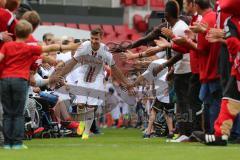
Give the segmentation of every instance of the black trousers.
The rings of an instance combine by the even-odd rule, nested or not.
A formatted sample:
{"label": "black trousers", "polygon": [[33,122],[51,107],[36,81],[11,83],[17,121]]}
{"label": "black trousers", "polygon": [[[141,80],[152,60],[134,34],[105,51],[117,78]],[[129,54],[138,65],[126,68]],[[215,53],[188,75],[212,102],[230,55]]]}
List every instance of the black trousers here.
{"label": "black trousers", "polygon": [[202,106],[202,102],[199,98],[199,94],[201,86],[200,80],[199,78],[199,74],[192,74],[190,78],[189,85],[188,96],[190,108],[190,113],[192,113],[192,115],[190,115],[192,118],[191,122],[192,121],[191,125],[192,125],[191,129],[191,133],[193,131],[197,131],[202,130],[201,125],[202,120],[201,115],[198,115],[197,117],[196,113],[201,110]]}
{"label": "black trousers", "polygon": [[177,107],[177,111],[176,118],[178,126],[178,130],[180,135],[185,135],[189,136],[191,133],[192,122],[192,118],[191,116],[192,114],[190,109],[188,93],[189,89],[189,85],[191,74],[192,73],[187,73],[185,74],[174,74],[174,88],[176,93]]}

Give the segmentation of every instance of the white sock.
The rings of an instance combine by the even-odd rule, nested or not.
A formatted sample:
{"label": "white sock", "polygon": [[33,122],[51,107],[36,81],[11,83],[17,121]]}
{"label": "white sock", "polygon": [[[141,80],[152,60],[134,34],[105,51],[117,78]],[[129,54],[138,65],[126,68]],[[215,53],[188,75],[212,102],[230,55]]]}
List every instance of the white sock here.
{"label": "white sock", "polygon": [[89,135],[91,126],[92,126],[93,120],[94,119],[89,119],[91,120],[86,120],[85,123],[85,127],[84,134],[85,134]]}

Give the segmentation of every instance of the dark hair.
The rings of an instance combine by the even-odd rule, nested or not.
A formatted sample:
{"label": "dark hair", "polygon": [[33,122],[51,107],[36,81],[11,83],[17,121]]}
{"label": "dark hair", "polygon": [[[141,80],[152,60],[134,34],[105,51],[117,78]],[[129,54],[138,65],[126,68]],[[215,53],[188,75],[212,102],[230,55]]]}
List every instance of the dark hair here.
{"label": "dark hair", "polygon": [[43,36],[43,41],[45,41],[48,35],[49,36],[55,36],[51,33],[45,33]]}
{"label": "dark hair", "polygon": [[113,88],[111,86],[109,89],[109,93],[113,94],[115,92]]}
{"label": "dark hair", "polygon": [[21,0],[7,0],[6,3],[5,8],[12,12],[14,11],[20,6]]}
{"label": "dark hair", "polygon": [[179,7],[178,3],[174,0],[169,0],[171,1],[168,1],[165,8],[165,12],[170,16],[173,18],[177,19],[179,15]]}
{"label": "dark hair", "polygon": [[19,7],[16,11],[16,13],[15,11],[16,17],[17,19],[21,19],[24,13],[28,11],[32,11],[32,10],[31,6],[27,4],[21,3]]}
{"label": "dark hair", "polygon": [[181,12],[183,8],[183,0],[175,0],[178,2],[179,8],[180,13]]}
{"label": "dark hair", "polygon": [[210,1],[208,0],[195,0],[195,4],[197,4],[200,8],[200,9],[204,10],[202,9],[206,9],[210,8]]}
{"label": "dark hair", "polygon": [[100,28],[96,28],[92,30],[91,31],[91,35],[96,35],[100,34],[100,36],[103,36],[103,32]]}
{"label": "dark hair", "polygon": [[15,29],[16,37],[19,38],[28,38],[28,37],[32,32],[32,26],[28,21],[24,20],[20,20],[16,25]]}

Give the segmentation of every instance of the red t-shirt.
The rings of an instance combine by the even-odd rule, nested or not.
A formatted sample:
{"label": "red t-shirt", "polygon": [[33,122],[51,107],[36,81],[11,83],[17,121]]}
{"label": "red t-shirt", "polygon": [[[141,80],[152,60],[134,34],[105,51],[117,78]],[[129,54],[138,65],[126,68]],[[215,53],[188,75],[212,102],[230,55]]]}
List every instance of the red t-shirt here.
{"label": "red t-shirt", "polygon": [[32,64],[34,59],[36,59],[32,57],[40,56],[40,55],[42,52],[42,47],[40,46],[36,46],[27,44],[23,42],[9,42],[5,43],[0,51],[1,54],[4,54],[5,57],[4,58],[1,62],[2,65],[0,69],[0,78],[23,78],[27,80],[29,79],[30,69],[31,64]]}
{"label": "red t-shirt", "polygon": [[34,38],[32,34],[30,34],[28,38],[25,42],[31,44],[36,44],[37,46],[38,41]]}
{"label": "red t-shirt", "polygon": [[[8,31],[9,32],[13,34],[15,33],[14,30],[17,23],[17,21],[14,16],[9,10],[2,8],[0,8],[0,32]],[[4,43],[5,42],[0,42],[0,50],[1,48]],[[13,38],[15,38],[14,35]]]}
{"label": "red t-shirt", "polygon": [[[210,82],[216,80],[220,78],[220,76],[218,73],[218,61],[219,55],[220,43],[209,43],[206,39],[206,33],[199,33],[197,39],[198,37],[198,48],[197,52],[199,61],[199,65],[200,81],[203,83]],[[203,17],[201,22],[206,23],[208,24],[208,28],[214,28],[216,24],[216,13],[209,9],[208,11],[207,11],[202,15]]]}
{"label": "red t-shirt", "polygon": [[[33,58],[33,62],[30,68],[32,71],[36,71],[40,66],[42,63],[42,57],[40,56],[34,56]],[[28,38],[25,42],[26,43],[32,45],[36,45],[37,46],[38,45],[38,41],[36,40],[32,34],[30,34]]]}

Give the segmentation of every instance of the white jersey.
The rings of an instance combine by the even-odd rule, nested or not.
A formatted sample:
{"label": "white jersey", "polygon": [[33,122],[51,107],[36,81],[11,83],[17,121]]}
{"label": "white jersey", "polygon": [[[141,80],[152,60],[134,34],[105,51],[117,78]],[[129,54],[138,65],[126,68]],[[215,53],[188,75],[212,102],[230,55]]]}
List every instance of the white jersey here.
{"label": "white jersey", "polygon": [[[185,53],[187,54],[183,54],[183,58],[180,60],[175,64],[174,65],[174,69],[175,67],[174,72],[176,74],[181,74],[190,73],[191,71],[190,62],[190,58],[189,53]],[[184,22],[184,21],[180,20],[173,26],[172,30],[173,34],[177,36],[185,36],[185,31],[189,29],[188,25]],[[178,52],[172,50],[172,53],[175,54]]]}
{"label": "white jersey", "polygon": [[78,73],[77,86],[80,86],[86,88],[86,91],[80,95],[77,96],[77,103],[82,103],[90,105],[97,105],[99,100],[100,99],[96,97],[96,90],[99,91],[103,91],[104,93],[104,64],[111,66],[115,64],[113,57],[113,55],[109,52],[107,47],[106,45],[101,43],[100,47],[97,51],[93,51],[91,46],[91,42],[90,41],[86,41],[78,48],[74,56],[75,59],[81,64],[78,68]]}
{"label": "white jersey", "polygon": [[159,65],[164,63],[168,60],[163,59],[160,59],[153,61],[149,66],[147,70],[142,74],[146,80],[151,81],[153,80],[155,84],[156,94],[157,99],[161,102],[168,103],[170,102],[168,88],[168,84],[165,79],[166,79],[167,71],[167,69],[166,68],[159,73],[158,74],[156,77],[154,77],[152,72],[154,67],[159,66]]}
{"label": "white jersey", "polygon": [[72,59],[72,55],[70,50],[69,52],[57,54],[56,60],[59,61],[67,62],[68,61]]}

